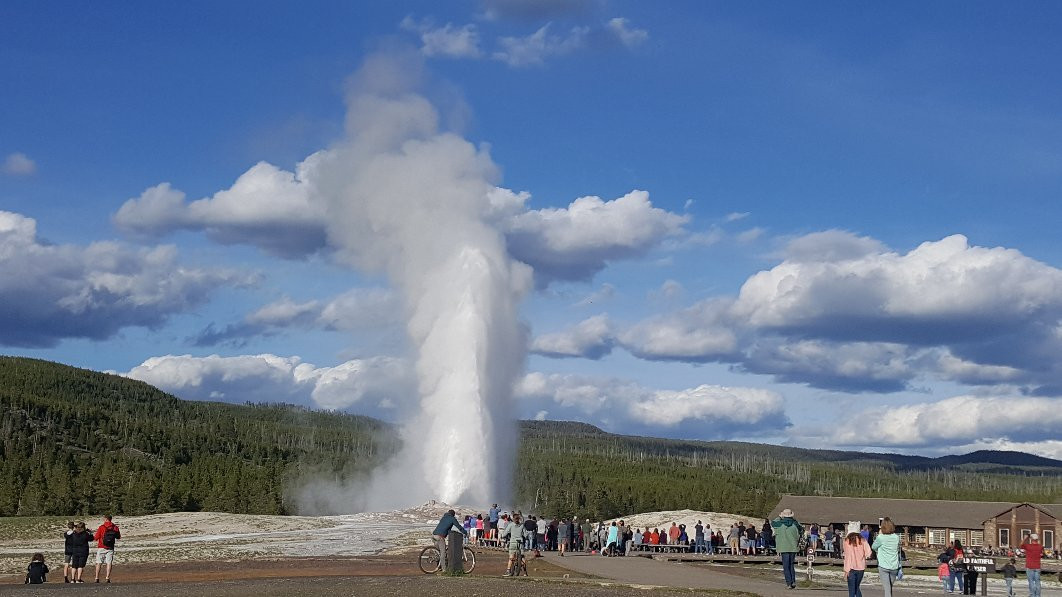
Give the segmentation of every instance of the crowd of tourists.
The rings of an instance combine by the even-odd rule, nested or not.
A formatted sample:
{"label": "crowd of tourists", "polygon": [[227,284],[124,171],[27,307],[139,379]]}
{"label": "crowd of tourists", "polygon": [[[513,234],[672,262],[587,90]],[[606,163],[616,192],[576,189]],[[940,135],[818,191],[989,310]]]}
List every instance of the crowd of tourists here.
{"label": "crowd of tourists", "polygon": [[[529,550],[556,551],[561,556],[574,551],[611,556],[622,556],[638,551],[672,549],[709,554],[717,552],[738,555],[778,555],[782,564],[783,579],[788,589],[796,588],[796,563],[799,555],[823,553],[843,560],[845,580],[851,597],[862,597],[861,585],[869,560],[874,559],[885,597],[891,597],[894,585],[903,578],[903,564],[906,559],[895,524],[889,517],[883,517],[876,533],[868,525],[841,527],[799,524],[791,509],[783,509],[779,516],[757,528],[755,524],[734,523],[727,529],[714,529],[698,520],[692,529],[673,521],[669,527],[634,528],[623,520],[591,522],[589,518],[565,517],[550,518],[503,511],[495,504],[485,513],[466,515],[460,521],[452,509],[434,530],[441,549],[445,549],[445,536],[453,529],[460,531],[471,544],[508,548],[510,558],[506,575],[510,575],[517,557]],[[939,557],[938,578],[945,593],[975,594],[979,575],[975,566],[967,565],[968,553],[956,539]],[[1034,532],[1018,549],[1024,557],[1030,597],[1040,597],[1040,570],[1044,549]],[[1014,597],[1013,582],[1017,576],[1016,559],[1012,558],[1002,569],[1009,597]]]}
{"label": "crowd of tourists", "polygon": [[[104,571],[104,582],[110,583],[116,542],[121,536],[119,527],[114,523],[110,515],[106,515],[102,524],[93,532],[87,530],[85,522],[70,521],[62,536],[64,543],[64,564],[63,573],[64,583],[84,583],[83,574],[89,558],[91,546],[95,542],[96,550],[95,575],[94,582],[100,583],[100,573]],[[47,575],[51,572],[42,553],[34,553],[26,571],[25,584],[41,584],[47,582]]]}
{"label": "crowd of tourists", "polygon": [[[869,527],[855,528],[851,527],[840,533],[835,532],[832,538],[838,542],[844,564],[844,574],[850,597],[862,597],[861,585],[869,558],[876,559],[878,574],[885,597],[891,597],[895,584],[903,578],[903,564],[906,558],[901,545],[901,539],[891,518],[883,517],[877,533],[872,535]],[[775,530],[776,548],[781,557],[784,579],[788,588],[795,588],[796,582],[795,564],[798,554],[804,552],[813,553],[819,540],[817,526],[813,525],[806,531],[796,519],[791,509],[784,509],[777,518],[769,523]],[[964,594],[975,595],[979,574],[976,566],[966,563],[968,558],[959,539],[955,541],[938,556],[938,575],[944,593],[954,593],[957,589]],[[1041,581],[1041,561],[1044,551],[1037,534],[1032,532],[1020,548],[1025,556],[1025,565],[1030,597],[1040,597]],[[1009,597],[1014,597],[1013,581],[1017,576],[1016,561],[1013,557],[1002,569]],[[822,540],[827,541],[823,532]]]}
{"label": "crowd of tourists", "polygon": [[574,551],[594,552],[606,556],[623,555],[632,551],[646,551],[668,549],[679,549],[696,553],[724,553],[752,555],[774,553],[773,532],[768,522],[760,528],[742,521],[731,525],[729,529],[712,529],[711,525],[698,521],[691,530],[684,524],[672,522],[670,527],[633,527],[622,520],[607,522],[575,517],[540,517],[536,515],[524,515],[518,509],[511,514],[503,511],[495,505],[486,513],[464,515],[460,525],[469,543],[484,546],[496,545],[501,539],[500,532],[516,515],[521,517],[519,534],[522,547],[526,550],[553,551],[561,552]]}

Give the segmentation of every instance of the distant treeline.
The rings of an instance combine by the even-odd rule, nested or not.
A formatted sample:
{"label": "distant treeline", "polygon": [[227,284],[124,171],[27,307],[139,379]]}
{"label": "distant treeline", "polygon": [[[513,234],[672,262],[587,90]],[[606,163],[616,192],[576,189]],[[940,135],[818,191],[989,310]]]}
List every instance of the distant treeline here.
{"label": "distant treeline", "polygon": [[924,457],[806,449],[749,443],[686,441],[613,435],[586,424],[562,422],[524,422],[518,466],[517,495],[532,510],[554,515],[587,515],[592,518],[611,517],[628,513],[688,508],[765,517],[784,494],[1050,503],[1062,495],[1062,462],[1022,454],[1021,464],[998,464],[1015,461],[1015,453],[973,453],[970,459],[951,457],[932,459]]}
{"label": "distant treeline", "polygon": [[[298,511],[292,494],[305,479],[326,477],[340,482],[359,478],[399,448],[393,427],[371,418],[273,404],[244,405],[180,400],[142,382],[39,360],[0,357],[0,515],[61,515],[111,512],[126,515],[195,510],[283,514]],[[1062,462],[1011,453],[981,453],[944,459],[799,449],[757,444],[670,440],[612,435],[584,423],[524,421],[515,477],[515,502],[547,515],[584,515],[595,519],[642,511],[689,508],[765,516],[784,493],[874,497],[904,497],[1000,501],[1056,502],[1062,493]]]}

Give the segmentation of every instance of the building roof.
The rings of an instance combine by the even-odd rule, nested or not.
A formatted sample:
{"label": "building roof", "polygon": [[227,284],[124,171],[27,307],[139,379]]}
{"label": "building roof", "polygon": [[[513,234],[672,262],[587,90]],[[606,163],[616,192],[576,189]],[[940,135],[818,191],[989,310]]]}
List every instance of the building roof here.
{"label": "building roof", "polygon": [[[853,521],[876,525],[879,518],[890,517],[898,527],[907,526],[962,529],[982,529],[985,521],[1019,504],[1012,502],[984,502],[964,501],[804,496],[785,495],[768,517],[775,519],[783,508],[793,509],[795,519],[803,523],[842,523]],[[1054,505],[1046,507],[1052,512],[1059,512],[1062,508]]]}
{"label": "building roof", "polygon": [[1004,510],[986,519],[986,521],[992,518],[997,518],[1006,514],[1016,508],[1026,505],[1036,509],[1050,517],[1054,518],[1057,520],[1062,519],[1062,507],[1058,504],[1037,504],[1026,502],[1011,504]]}

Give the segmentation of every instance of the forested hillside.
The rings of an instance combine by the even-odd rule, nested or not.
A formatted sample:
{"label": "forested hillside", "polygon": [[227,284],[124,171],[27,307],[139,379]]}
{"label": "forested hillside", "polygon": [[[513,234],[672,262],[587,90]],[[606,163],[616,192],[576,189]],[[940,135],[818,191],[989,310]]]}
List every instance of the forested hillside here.
{"label": "forested hillside", "polygon": [[[305,478],[355,479],[397,450],[396,434],[389,425],[370,418],[277,405],[242,405],[180,400],[142,382],[38,360],[0,357],[0,516],[113,512],[125,515],[175,511],[212,510],[251,513],[294,513],[290,493]],[[1057,502],[1062,495],[1062,462],[1011,452],[984,452],[941,458],[802,449],[749,443],[684,441],[614,435],[583,423],[525,421],[515,475],[516,504],[547,514],[578,514],[602,518],[642,511],[689,508],[764,516],[784,493],[849,496]]]}
{"label": "forested hillside", "polygon": [[517,493],[533,510],[564,514],[615,515],[625,513],[687,508],[765,516],[784,494],[996,501],[1056,502],[1062,494],[1062,462],[1013,452],[981,452],[962,457],[929,458],[925,457],[807,449],[735,442],[685,441],[614,435],[582,423],[556,422],[524,422],[517,479]]}
{"label": "forested hillside", "polygon": [[311,411],[284,405],[240,405],[180,400],[142,382],[38,360],[0,356],[0,516],[112,512],[130,515],[170,511],[203,510],[255,513],[291,513],[284,488],[294,486],[300,475],[326,474],[333,477],[345,477],[366,471],[394,450],[393,434],[380,422],[370,418]]}

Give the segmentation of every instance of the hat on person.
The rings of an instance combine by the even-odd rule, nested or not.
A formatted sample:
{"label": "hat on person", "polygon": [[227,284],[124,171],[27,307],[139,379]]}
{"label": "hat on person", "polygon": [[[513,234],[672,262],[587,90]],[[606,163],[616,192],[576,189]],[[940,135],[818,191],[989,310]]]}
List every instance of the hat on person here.
{"label": "hat on person", "polygon": [[790,518],[793,517],[793,512],[790,508],[786,508],[781,511],[780,516],[782,517],[786,517]]}
{"label": "hat on person", "polygon": [[1038,534],[1036,533],[1031,533],[1029,536],[1031,540],[1038,540],[1039,538]]}

